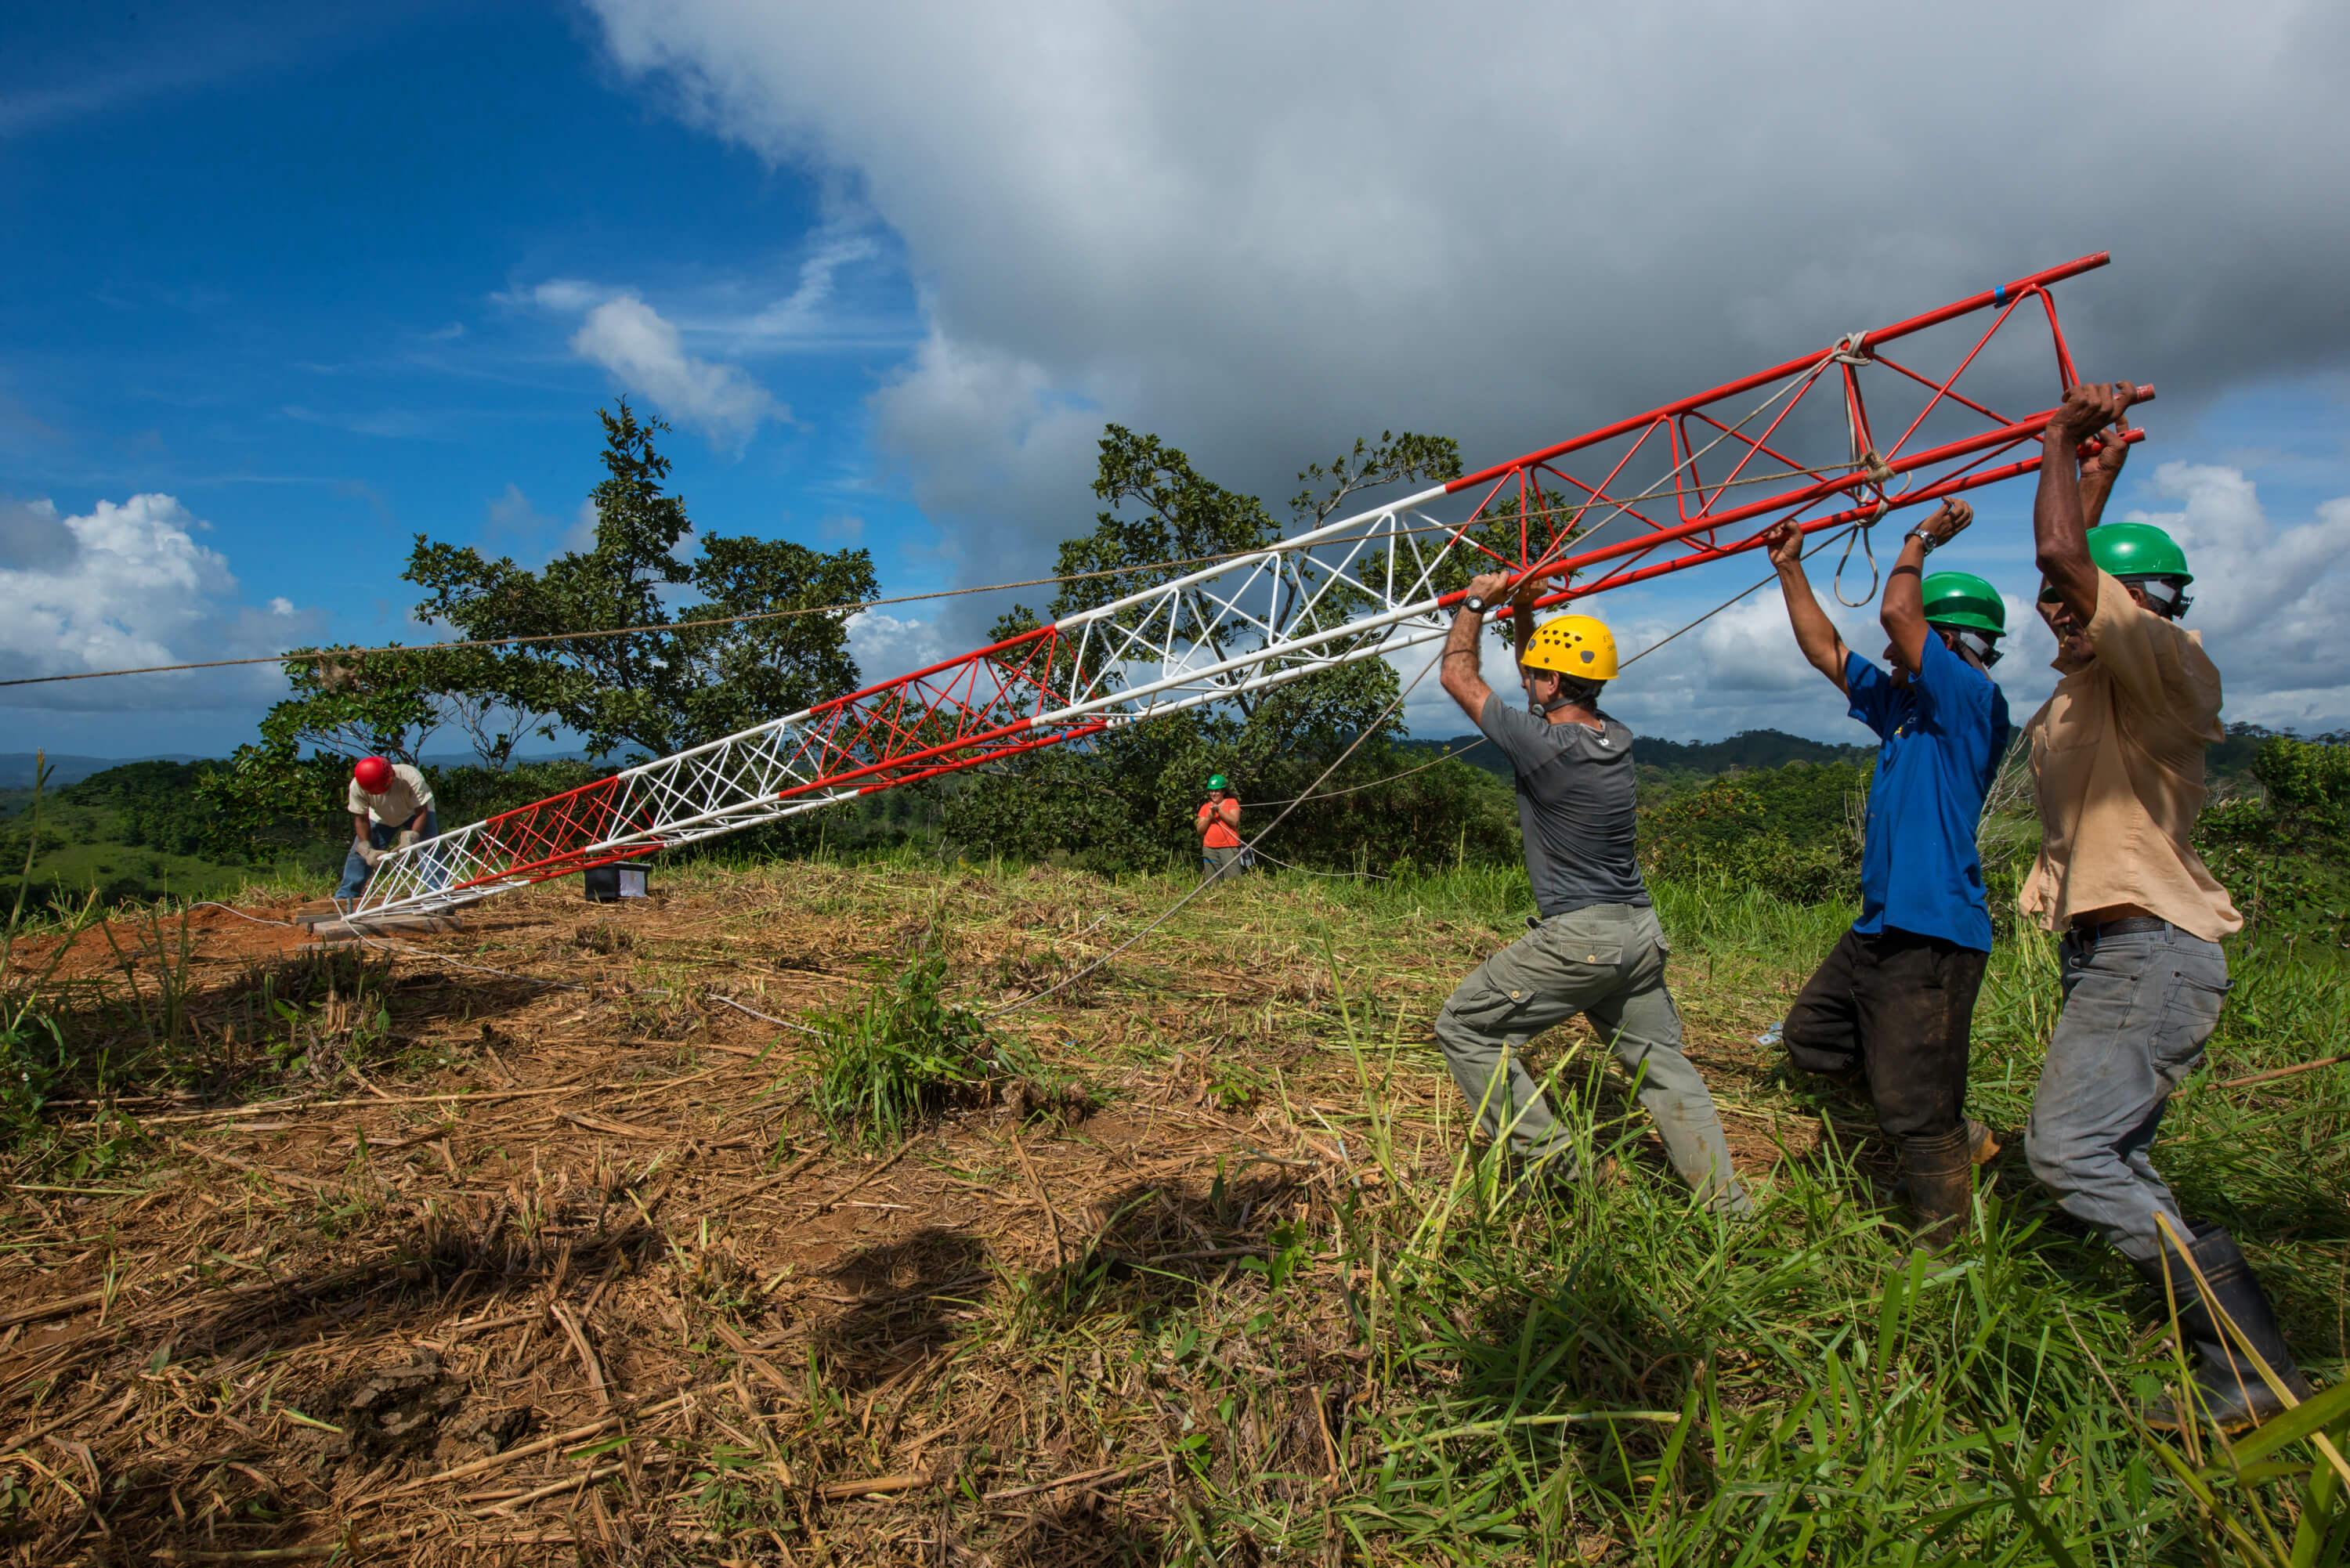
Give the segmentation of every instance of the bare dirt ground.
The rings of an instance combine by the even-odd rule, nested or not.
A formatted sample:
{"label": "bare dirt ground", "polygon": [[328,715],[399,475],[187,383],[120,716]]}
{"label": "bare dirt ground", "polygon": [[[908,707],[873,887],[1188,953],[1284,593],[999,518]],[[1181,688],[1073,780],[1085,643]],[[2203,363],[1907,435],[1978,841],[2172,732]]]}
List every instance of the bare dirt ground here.
{"label": "bare dirt ground", "polygon": [[[1002,1027],[1084,1087],[1060,1103],[973,1106],[882,1152],[831,1137],[806,1106],[808,1037],[722,1002],[787,1020],[860,998],[873,972],[942,932],[962,1002],[982,1009],[1050,985],[1156,909],[1161,895],[1045,869],[1003,877],[812,864],[670,879],[651,906],[588,906],[569,882],[499,899],[454,931],[322,952],[292,929],[214,909],[83,937],[57,971],[67,1027],[170,1046],[174,1071],[146,1073],[118,1104],[53,1106],[57,1147],[13,1168],[0,1263],[0,1534],[16,1563],[285,1562],[1158,1562],[1176,1537],[1174,1436],[1201,1422],[1255,1421],[1257,1450],[1295,1469],[1303,1492],[1354,1464],[1349,1413],[1375,1394],[1344,1290],[1288,1305],[1276,1361],[1233,1327],[1221,1352],[1254,1381],[1246,1412],[1208,1406],[1159,1357],[1054,1332],[1056,1303],[1084,1276],[1133,1278],[1137,1345],[1159,1319],[1239,1325],[1264,1295],[1274,1227],[1388,1200],[1366,1146],[1366,1084],[1344,1018],[1404,1064],[1379,1086],[1402,1161],[1437,1170],[1457,1159],[1467,1119],[1422,1042],[1436,1002],[1501,932],[1463,921],[1373,935],[1311,894],[1243,888]],[[1699,1040],[1748,1171],[1808,1145],[1817,1128],[1742,1106],[1762,1052]]]}

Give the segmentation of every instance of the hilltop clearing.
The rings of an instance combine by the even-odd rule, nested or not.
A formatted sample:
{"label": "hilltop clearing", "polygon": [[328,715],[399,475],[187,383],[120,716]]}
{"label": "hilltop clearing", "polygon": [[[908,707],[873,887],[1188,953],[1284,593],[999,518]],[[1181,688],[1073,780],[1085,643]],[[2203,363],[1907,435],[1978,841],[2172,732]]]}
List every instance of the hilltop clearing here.
{"label": "hilltop clearing", "polygon": [[[660,873],[651,906],[588,906],[567,880],[502,898],[446,933],[324,950],[224,910],[126,918],[76,938],[19,1022],[15,1048],[56,1071],[16,1090],[0,1281],[0,1528],[20,1563],[344,1561],[444,1563],[1648,1563],[2248,1561],[2220,1520],[2343,1530],[2297,1442],[2245,1481],[2207,1450],[2168,1460],[2126,1413],[2177,1372],[2123,1266],[2057,1220],[2012,1152],[1986,1170],[1981,1234],[1946,1259],[1913,1259],[1881,1201],[1891,1169],[1864,1105],[1788,1085],[1757,1043],[1846,913],[1669,883],[1659,889],[1683,1013],[1763,1213],[1743,1227],[1693,1211],[1605,1056],[1574,1026],[1535,1047],[1590,1155],[1583,1179],[1532,1199],[1498,1201],[1427,1027],[1457,977],[1520,925],[1523,877],[1474,869],[1400,883],[1262,876],[1211,888],[1158,932],[1087,972],[1188,884],[898,859]],[[2350,980],[2338,954],[2281,944],[2236,953],[2238,986],[2209,1069],[2178,1097],[2162,1152],[2190,1210],[2221,1197],[2322,1384],[2339,1382],[2350,1241],[2345,1067]],[[2048,944],[2007,941],[1984,993],[1976,1110],[2012,1129],[2056,999]],[[20,940],[13,972],[39,973],[58,938]],[[973,1016],[1066,984],[988,1023]]]}

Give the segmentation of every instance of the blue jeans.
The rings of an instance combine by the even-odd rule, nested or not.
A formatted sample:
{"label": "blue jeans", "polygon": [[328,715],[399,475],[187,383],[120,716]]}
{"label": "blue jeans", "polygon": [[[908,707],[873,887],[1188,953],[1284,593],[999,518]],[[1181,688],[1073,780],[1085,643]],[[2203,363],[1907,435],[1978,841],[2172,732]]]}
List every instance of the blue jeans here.
{"label": "blue jeans", "polygon": [[2200,1064],[2230,985],[2221,947],[2172,928],[2092,939],[2075,931],[2064,938],[2060,950],[2064,1000],[2033,1105],[2025,1147],[2031,1167],[2068,1214],[2099,1231],[2127,1258],[2149,1264],[2161,1255],[2156,1216],[2166,1213],[2183,1235],[2189,1233],[2178,1202],[2147,1157],[2172,1091]]}
{"label": "blue jeans", "polygon": [[[372,869],[359,855],[355,841],[347,855],[340,882],[334,895],[337,901],[348,902],[359,898],[366,886]],[[369,842],[374,849],[388,849],[395,845],[401,828],[399,825],[369,821]],[[438,836],[437,813],[428,806],[419,836],[428,839]]]}

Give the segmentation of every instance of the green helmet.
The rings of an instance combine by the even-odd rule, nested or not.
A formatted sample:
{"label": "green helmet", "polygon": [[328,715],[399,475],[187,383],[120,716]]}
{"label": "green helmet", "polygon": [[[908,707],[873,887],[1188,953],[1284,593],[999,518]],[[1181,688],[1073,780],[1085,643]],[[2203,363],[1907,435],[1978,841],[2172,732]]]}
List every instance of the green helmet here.
{"label": "green helmet", "polygon": [[1220,773],[1211,775],[1207,787],[1211,791],[1222,791],[1229,788],[1227,777]]}
{"label": "green helmet", "polygon": [[1986,579],[1970,573],[1950,570],[1929,575],[1922,583],[1924,616],[1929,625],[1974,630],[1994,638],[2005,635],[2004,602],[1999,593]]}
{"label": "green helmet", "polygon": [[2135,522],[2106,523],[2087,530],[2086,537],[2092,559],[2099,569],[2117,578],[2147,577],[2169,578],[2183,586],[2193,581],[2183,552],[2166,532],[2152,524]]}

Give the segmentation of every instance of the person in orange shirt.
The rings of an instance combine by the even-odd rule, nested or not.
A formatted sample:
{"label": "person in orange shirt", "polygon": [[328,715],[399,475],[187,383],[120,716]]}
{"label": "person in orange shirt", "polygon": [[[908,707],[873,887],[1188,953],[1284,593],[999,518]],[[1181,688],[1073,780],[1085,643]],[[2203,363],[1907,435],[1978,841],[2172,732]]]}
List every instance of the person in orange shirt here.
{"label": "person in orange shirt", "polygon": [[1225,775],[1216,773],[1208,781],[1209,796],[1195,813],[1195,830],[1201,835],[1203,873],[1211,879],[1235,875],[1240,867],[1243,842],[1239,831],[1242,807]]}
{"label": "person in orange shirt", "polygon": [[[2022,913],[2059,932],[2063,1004],[2034,1096],[2025,1148],[2033,1169],[2067,1213],[2107,1237],[2173,1308],[2198,1360],[2191,1399],[2148,1411],[2149,1425],[2181,1428],[2203,1412],[2226,1431],[2241,1429],[2287,1407],[2243,1351],[2247,1346],[2294,1398],[2308,1397],[2270,1303],[2237,1244],[2223,1228],[2189,1220],[2148,1158],[2170,1094],[2200,1065],[2230,985],[2220,940],[2242,928],[2241,915],[2198,856],[2190,838],[2206,795],[2206,748],[2222,739],[2220,676],[2197,633],[2182,628],[2191,576],[2185,555],[2165,532],[2146,523],[2097,523],[2127,452],[2117,431],[2137,391],[2132,382],[2074,386],[2045,429],[2034,516],[2040,611],[2057,639],[2056,689],[2025,730],[2043,842],[2019,898]],[[2080,465],[2079,443],[2104,435],[2100,452]]]}

